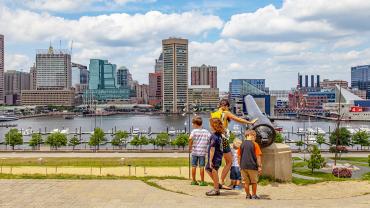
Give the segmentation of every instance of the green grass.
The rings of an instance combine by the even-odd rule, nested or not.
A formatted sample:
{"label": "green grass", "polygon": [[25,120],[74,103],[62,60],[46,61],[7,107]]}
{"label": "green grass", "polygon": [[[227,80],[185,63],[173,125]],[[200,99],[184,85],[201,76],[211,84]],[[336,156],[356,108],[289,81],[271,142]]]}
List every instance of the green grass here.
{"label": "green grass", "polygon": [[366,180],[370,182],[370,172],[367,173],[365,173],[364,176],[363,174],[361,179],[363,180]]}
{"label": "green grass", "polygon": [[88,167],[116,167],[126,165],[136,166],[155,167],[175,167],[188,166],[188,158],[126,158],[122,161],[121,158],[53,158],[43,158],[42,162],[39,161],[39,158],[8,158],[0,160],[0,165],[5,166],[65,166]]}
{"label": "green grass", "polygon": [[294,161],[296,161],[303,160],[299,157],[292,157],[293,162]]}
{"label": "green grass", "polygon": [[[366,157],[341,157],[340,160],[349,161],[357,162],[368,163],[368,158]],[[336,158],[330,158],[334,160]]]}

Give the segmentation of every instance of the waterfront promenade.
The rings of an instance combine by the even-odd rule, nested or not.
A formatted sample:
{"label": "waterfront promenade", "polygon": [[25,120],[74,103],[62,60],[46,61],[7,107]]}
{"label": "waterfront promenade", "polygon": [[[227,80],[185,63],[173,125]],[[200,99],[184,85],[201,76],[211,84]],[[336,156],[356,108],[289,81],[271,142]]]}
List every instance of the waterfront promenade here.
{"label": "waterfront promenade", "polygon": [[[308,196],[303,199],[299,197],[295,199],[295,186],[287,187],[271,186],[265,187],[269,190],[271,200],[266,200],[253,201],[244,199],[244,194],[233,191],[226,192],[216,199],[204,196],[203,190],[196,196],[185,194],[176,193],[159,189],[148,185],[143,182],[135,180],[26,180],[0,180],[0,208],[29,207],[50,207],[48,208],[57,207],[75,208],[86,207],[126,207],[124,208],[151,207],[170,208],[175,207],[179,208],[216,207],[231,207],[235,208],[242,207],[321,207],[332,208],[330,207],[366,208],[370,206],[370,195],[357,193],[356,187],[360,184],[344,184],[352,189],[346,192],[346,196],[334,194],[341,192],[339,189],[329,191],[327,195],[323,195],[319,198],[313,198],[310,196],[317,196],[327,189],[323,187],[325,185],[303,189],[296,189],[300,191],[299,195]],[[278,191],[284,189],[290,190],[291,195],[285,196]],[[200,187],[189,186],[185,188],[199,189]],[[330,187],[338,184],[329,184]],[[312,188],[317,190],[312,192]]]}

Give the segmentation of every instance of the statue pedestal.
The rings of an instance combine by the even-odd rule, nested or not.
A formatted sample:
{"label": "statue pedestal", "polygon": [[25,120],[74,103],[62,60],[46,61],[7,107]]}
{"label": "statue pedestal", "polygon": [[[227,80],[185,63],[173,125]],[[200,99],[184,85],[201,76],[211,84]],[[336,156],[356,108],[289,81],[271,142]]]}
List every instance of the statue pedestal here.
{"label": "statue pedestal", "polygon": [[276,180],[285,182],[293,180],[292,179],[292,153],[290,148],[288,145],[279,143],[274,143],[269,146],[262,149],[262,175],[270,177]]}

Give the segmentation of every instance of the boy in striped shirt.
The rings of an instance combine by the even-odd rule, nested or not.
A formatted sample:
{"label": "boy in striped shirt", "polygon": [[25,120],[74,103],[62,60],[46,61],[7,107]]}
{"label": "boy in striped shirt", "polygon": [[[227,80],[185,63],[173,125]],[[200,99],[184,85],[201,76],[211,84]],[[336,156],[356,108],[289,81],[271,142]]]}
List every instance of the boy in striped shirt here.
{"label": "boy in striped shirt", "polygon": [[[195,185],[206,186],[208,185],[204,182],[204,176],[205,158],[207,154],[211,133],[207,130],[202,128],[202,118],[199,116],[195,116],[192,120],[193,131],[191,133],[189,139],[189,151],[191,152],[192,162],[192,180],[191,185]],[[199,184],[196,180],[196,168],[199,167],[200,169],[201,182]]]}

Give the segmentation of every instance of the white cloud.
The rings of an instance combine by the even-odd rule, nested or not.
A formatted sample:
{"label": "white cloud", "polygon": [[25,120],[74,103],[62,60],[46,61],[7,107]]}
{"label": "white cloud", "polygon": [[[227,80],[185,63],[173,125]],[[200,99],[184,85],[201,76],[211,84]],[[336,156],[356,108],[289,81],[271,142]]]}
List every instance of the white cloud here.
{"label": "white cloud", "polygon": [[[28,56],[23,54],[11,54],[5,53],[5,69],[6,71],[11,70],[17,70],[26,71],[28,72],[30,66],[31,67],[32,62]],[[27,67],[28,65],[29,67]]]}

